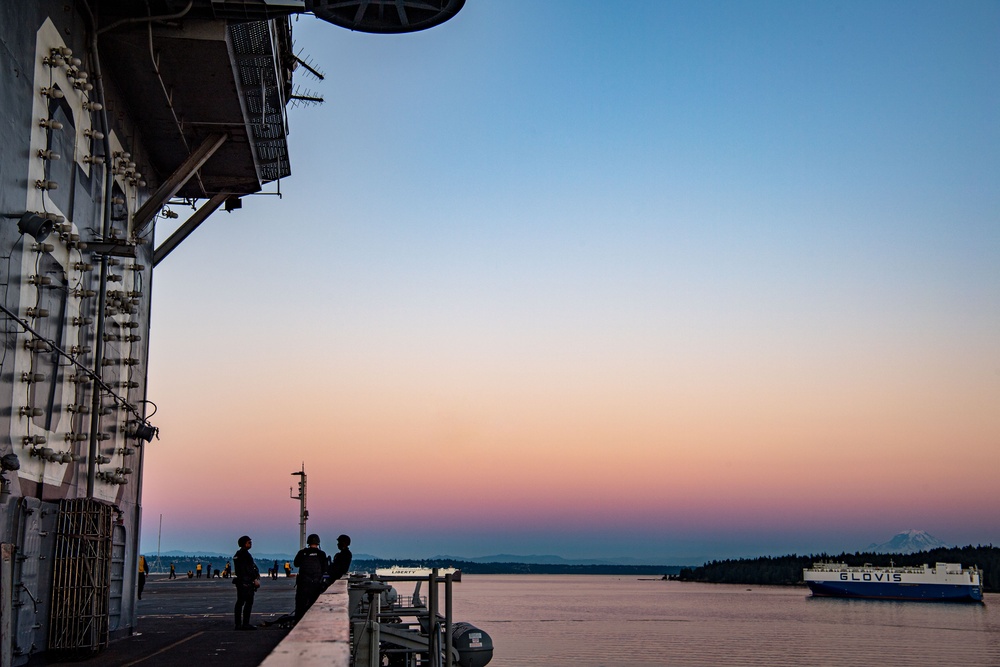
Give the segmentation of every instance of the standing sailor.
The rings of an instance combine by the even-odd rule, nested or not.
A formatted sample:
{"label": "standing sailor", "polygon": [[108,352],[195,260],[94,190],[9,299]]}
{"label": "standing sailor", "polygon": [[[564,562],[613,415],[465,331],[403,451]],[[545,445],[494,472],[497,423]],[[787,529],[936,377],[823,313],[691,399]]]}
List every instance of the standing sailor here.
{"label": "standing sailor", "polygon": [[294,558],[294,565],[298,570],[296,581],[295,612],[296,621],[300,620],[308,609],[316,600],[323,589],[322,583],[323,575],[327,565],[327,554],[320,549],[320,537],[316,534],[310,534],[307,539],[307,547],[299,551]]}
{"label": "standing sailor", "polygon": [[327,587],[335,581],[348,573],[352,559],[352,554],[349,548],[351,543],[351,539],[347,534],[343,534],[338,537],[337,544],[339,551],[334,556],[331,564],[328,569],[328,579],[326,583]]}
{"label": "standing sailor", "polygon": [[138,561],[138,592],[137,596],[140,601],[145,584],[147,574],[149,570],[144,556],[140,554]]}
{"label": "standing sailor", "polygon": [[237,600],[234,610],[236,630],[256,630],[256,627],[250,624],[250,620],[255,593],[260,585],[260,574],[253,558],[249,551],[252,546],[252,539],[245,535],[239,538],[238,543],[240,548],[234,555],[233,559],[235,574],[234,582],[237,592]]}

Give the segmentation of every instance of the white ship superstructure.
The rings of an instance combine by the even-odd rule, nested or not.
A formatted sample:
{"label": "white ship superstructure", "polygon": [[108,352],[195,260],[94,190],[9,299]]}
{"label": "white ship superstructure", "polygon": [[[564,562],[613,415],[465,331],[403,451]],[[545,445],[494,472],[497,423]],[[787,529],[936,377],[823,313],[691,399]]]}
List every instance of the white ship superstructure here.
{"label": "white ship superstructure", "polygon": [[[414,567],[394,565],[388,568],[377,568],[375,571],[376,576],[383,579],[423,577],[429,577],[432,573],[432,568],[415,566]],[[459,581],[461,577],[461,570],[451,567],[448,568],[438,568],[437,573],[439,577],[444,577],[449,574],[453,575],[453,580]]]}

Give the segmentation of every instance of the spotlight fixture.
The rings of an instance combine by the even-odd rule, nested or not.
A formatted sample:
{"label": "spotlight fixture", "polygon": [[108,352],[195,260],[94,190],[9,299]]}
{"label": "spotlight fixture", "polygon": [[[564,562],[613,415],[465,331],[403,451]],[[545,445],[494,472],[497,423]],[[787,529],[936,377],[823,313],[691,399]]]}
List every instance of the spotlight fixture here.
{"label": "spotlight fixture", "polygon": [[5,472],[18,470],[20,466],[18,457],[12,452],[0,457],[0,470]]}
{"label": "spotlight fixture", "polygon": [[29,211],[23,214],[18,223],[18,230],[23,234],[27,234],[33,237],[37,241],[42,241],[48,237],[52,232],[56,223],[52,220]]}
{"label": "spotlight fixture", "polygon": [[159,439],[158,432],[159,434],[159,429],[146,422],[142,422],[137,424],[134,431],[131,435],[136,438],[150,443],[154,436]]}

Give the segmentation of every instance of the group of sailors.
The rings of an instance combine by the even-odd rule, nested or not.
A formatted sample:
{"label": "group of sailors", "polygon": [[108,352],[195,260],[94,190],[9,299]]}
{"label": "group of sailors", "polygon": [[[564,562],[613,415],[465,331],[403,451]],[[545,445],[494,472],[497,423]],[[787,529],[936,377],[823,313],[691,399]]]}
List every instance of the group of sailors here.
{"label": "group of sailors", "polygon": [[[320,547],[320,538],[316,533],[307,537],[307,546],[296,554],[293,563],[297,569],[295,604],[295,620],[299,620],[329,585],[349,572],[352,556],[349,547],[352,539],[346,535],[340,535],[337,540],[338,550],[331,559]],[[245,534],[238,539],[239,550],[232,557],[233,569],[228,561],[221,575],[227,579],[232,574],[237,596],[234,612],[236,630],[256,630],[250,622],[255,592],[260,588],[260,572],[250,552],[253,540]],[[149,572],[145,557],[140,554],[138,564],[138,599],[141,599],[146,577]],[[171,563],[169,579],[176,579],[175,565]],[[196,566],[197,576],[201,577],[202,567],[200,561]],[[286,575],[290,574],[291,567],[285,563]],[[195,574],[189,571],[187,577],[192,578]],[[220,576],[219,570],[215,570],[215,577]],[[209,565],[209,578],[212,571]]]}
{"label": "group of sailors", "polygon": [[[307,546],[296,554],[293,564],[297,568],[295,606],[295,620],[300,620],[308,609],[328,586],[348,572],[352,558],[349,535],[339,535],[337,542],[338,551],[331,559],[320,547],[320,538],[316,533],[307,537]],[[256,630],[250,621],[255,591],[260,588],[260,572],[250,552],[252,539],[245,535],[238,539],[239,550],[234,554],[234,582],[237,592],[237,599],[234,612],[236,630]]]}
{"label": "group of sailors", "polygon": [[[223,569],[224,570],[214,569],[214,578],[230,578],[232,574],[231,571],[231,563],[227,561]],[[197,561],[194,572],[190,570],[186,573],[188,578],[202,578],[203,568],[201,563]],[[177,579],[175,564],[171,563],[169,567],[169,574],[168,579]],[[206,578],[213,578],[213,570],[210,563],[206,569]]]}

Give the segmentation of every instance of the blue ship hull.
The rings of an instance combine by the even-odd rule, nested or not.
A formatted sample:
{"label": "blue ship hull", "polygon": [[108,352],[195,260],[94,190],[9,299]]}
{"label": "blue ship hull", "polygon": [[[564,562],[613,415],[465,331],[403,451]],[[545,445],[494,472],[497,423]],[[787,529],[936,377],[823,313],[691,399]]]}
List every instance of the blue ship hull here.
{"label": "blue ship hull", "polygon": [[980,586],[968,585],[926,584],[904,584],[888,582],[871,582],[831,581],[825,582],[809,581],[808,585],[814,596],[851,598],[928,601],[982,602],[982,592]]}

